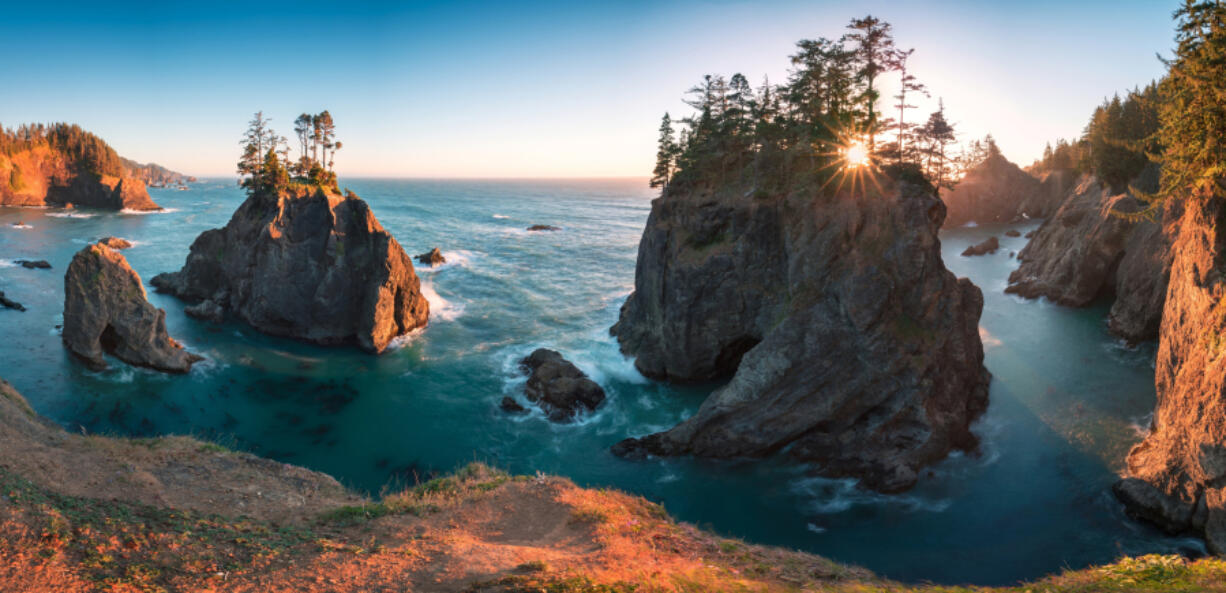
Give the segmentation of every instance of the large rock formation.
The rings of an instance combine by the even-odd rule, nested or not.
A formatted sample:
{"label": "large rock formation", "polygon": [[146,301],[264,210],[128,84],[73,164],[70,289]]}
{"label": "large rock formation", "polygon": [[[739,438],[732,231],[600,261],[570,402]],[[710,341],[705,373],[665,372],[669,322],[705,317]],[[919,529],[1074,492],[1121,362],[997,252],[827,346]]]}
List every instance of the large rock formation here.
{"label": "large rock formation", "polygon": [[144,182],[117,171],[113,174],[92,172],[87,164],[65,152],[43,145],[9,154],[0,154],[0,205],[65,207],[70,206],[115,210],[127,209],[144,211],[161,209],[149,196]]}
{"label": "large rock formation", "polygon": [[1045,217],[1049,211],[1049,195],[1039,181],[996,152],[974,167],[958,182],[954,189],[943,196],[948,212],[945,222],[946,227],[960,226],[969,222],[984,223],[1006,223],[1026,218]]}
{"label": "large rock formation", "polygon": [[223,228],[203,232],[193,243],[185,264],[179,272],[157,275],[151,282],[157,289],[205,306],[194,311],[208,311],[211,318],[219,317],[218,308],[243,320],[262,332],[324,344],[355,343],[369,352],[382,352],[394,338],[427,324],[429,308],[411,262],[398,242],[382,227],[365,202],[350,192],[344,196],[323,189],[306,187],[274,193],[255,193],[242,204]]}
{"label": "large rock formation", "polygon": [[1028,298],[1046,297],[1059,304],[1076,307],[1087,306],[1098,298],[1114,295],[1115,301],[1110,316],[1110,327],[1116,334],[1133,341],[1156,338],[1162,314],[1170,263],[1169,249],[1161,223],[1147,220],[1135,222],[1112,213],[1138,211],[1143,205],[1129,194],[1114,194],[1094,177],[1085,175],[1057,212],[1040,227],[1034,237],[1018,256],[1022,263],[1010,276],[1006,291]]}
{"label": "large rock formation", "polygon": [[1127,459],[1128,478],[1116,485],[1116,492],[1133,513],[1157,522],[1174,532],[1190,531],[1204,534],[1211,551],[1226,555],[1226,337],[1226,278],[1222,256],[1226,254],[1226,230],[1221,223],[1226,214],[1226,201],[1219,199],[1197,199],[1188,203],[1171,230],[1173,254],[1156,364],[1157,405],[1148,436],[1131,451]]}
{"label": "large rock formation", "polygon": [[938,236],[946,208],[931,190],[908,183],[884,180],[885,190],[865,196],[815,196],[811,190],[781,195],[740,187],[665,196],[655,200],[639,249],[635,287],[612,331],[645,376],[672,381],[703,381],[733,377],[709,397],[694,416],[669,431],[619,443],[613,450],[621,455],[694,455],[720,458],[767,455],[785,448],[796,458],[818,462],[825,475],[858,477],[869,488],[893,492],[911,487],[920,468],[945,457],[951,450],[972,450],[977,443],[968,426],[986,407],[989,379],[977,326],[983,303],[982,294],[969,280],[957,278],[943,266]]}
{"label": "large rock formation", "polygon": [[168,335],[165,326],[165,312],[152,306],[146,299],[146,294],[140,278],[120,253],[100,244],[85,247],[75,255],[65,275],[65,295],[63,331],[63,342],[70,351],[95,369],[106,368],[103,352],[109,353],[130,364],[168,372],[185,373],[200,357],[187,352]]}

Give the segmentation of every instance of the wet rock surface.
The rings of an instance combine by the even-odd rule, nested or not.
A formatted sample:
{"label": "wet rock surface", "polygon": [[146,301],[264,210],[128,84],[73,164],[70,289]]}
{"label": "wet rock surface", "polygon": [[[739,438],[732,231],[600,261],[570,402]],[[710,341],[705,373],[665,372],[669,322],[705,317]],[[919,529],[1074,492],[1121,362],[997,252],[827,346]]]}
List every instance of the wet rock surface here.
{"label": "wet rock surface", "polygon": [[95,244],[86,247],[75,255],[66,272],[63,333],[63,342],[66,348],[95,370],[107,367],[103,354],[108,353],[130,364],[173,373],[186,373],[201,357],[187,352],[166,333],[165,312],[152,306],[146,299],[146,294],[140,278],[120,253],[102,245]]}
{"label": "wet rock surface", "polygon": [[446,261],[439,248],[435,247],[428,252],[417,255],[416,258],[419,263],[434,266],[444,264]]}
{"label": "wet rock surface", "polygon": [[[594,410],[606,399],[604,390],[573,364],[565,359],[558,352],[542,348],[535,351],[521,361],[521,368],[530,375],[524,390],[526,398],[540,406],[550,420],[557,422],[567,422],[572,420],[580,413]],[[503,409],[507,409],[507,401],[503,399]]]}

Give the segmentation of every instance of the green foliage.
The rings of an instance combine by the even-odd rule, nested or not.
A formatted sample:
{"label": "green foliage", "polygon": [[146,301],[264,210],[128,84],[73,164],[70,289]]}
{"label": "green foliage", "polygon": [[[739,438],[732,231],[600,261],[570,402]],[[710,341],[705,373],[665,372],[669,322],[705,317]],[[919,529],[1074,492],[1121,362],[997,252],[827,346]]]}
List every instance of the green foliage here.
{"label": "green foliage", "polygon": [[25,187],[25,184],[19,166],[14,161],[10,172],[9,185],[13,192],[19,191]]}
{"label": "green foliage", "polygon": [[0,153],[11,155],[24,151],[40,147],[48,147],[67,156],[69,160],[85,170],[98,175],[122,176],[126,172],[122,161],[115,151],[102,139],[74,124],[60,123],[23,125],[15,129],[6,129],[0,126]]}
{"label": "green foliage", "polygon": [[[766,81],[755,91],[740,72],[729,77],[708,75],[688,92],[686,102],[694,111],[680,120],[682,129],[674,133],[675,120],[666,115],[660,126],[659,149],[650,185],[668,190],[742,182],[772,193],[803,187],[825,188],[834,177],[843,175],[844,156],[839,151],[852,141],[865,142],[875,161],[887,157],[896,163],[923,162],[925,174],[934,175],[940,185],[950,178],[953,160],[947,149],[955,133],[941,109],[923,126],[902,123],[908,110],[907,93],[927,92],[906,70],[906,61],[913,51],[896,49],[889,24],[870,16],[850,21],[848,34],[838,39],[799,40],[788,80],[780,86]],[[880,77],[889,72],[901,72],[903,84],[898,103],[899,123],[881,117],[878,107]],[[896,130],[895,141],[877,148],[874,138],[885,129]]]}
{"label": "green foliage", "polygon": [[[295,132],[301,152],[297,160],[291,159],[287,139],[277,134],[268,124],[271,120],[258,111],[250,122],[241,142],[242,152],[236,169],[240,176],[239,184],[251,194],[259,192],[278,192],[300,184],[338,192],[337,177],[332,169],[335,153],[343,144],[335,139],[335,123],[327,110],[317,115],[302,114],[295,121]],[[324,161],[318,160],[321,149]]]}
{"label": "green foliage", "polygon": [[1226,194],[1226,122],[1226,45],[1226,4],[1219,2],[1186,0],[1174,15],[1177,20],[1176,39],[1177,47],[1174,59],[1170,62],[1168,75],[1161,85],[1160,129],[1157,142],[1163,146],[1161,186],[1157,198],[1221,197]]}
{"label": "green foliage", "polygon": [[1091,171],[1116,192],[1123,192],[1133,180],[1137,178],[1148,163],[1147,153],[1156,153],[1155,134],[1158,130],[1158,86],[1151,84],[1144,89],[1131,91],[1123,101],[1117,95],[1096,109],[1086,130],[1084,140],[1087,152],[1081,156],[1083,160],[1082,169]]}
{"label": "green foliage", "polygon": [[364,522],[385,516],[411,514],[419,516],[438,511],[446,504],[453,503],[466,497],[491,491],[512,480],[508,474],[480,463],[472,463],[456,471],[453,475],[435,478],[398,493],[386,496],[380,501],[361,505],[345,506],[326,512],[319,517],[322,522],[343,525],[350,525]]}

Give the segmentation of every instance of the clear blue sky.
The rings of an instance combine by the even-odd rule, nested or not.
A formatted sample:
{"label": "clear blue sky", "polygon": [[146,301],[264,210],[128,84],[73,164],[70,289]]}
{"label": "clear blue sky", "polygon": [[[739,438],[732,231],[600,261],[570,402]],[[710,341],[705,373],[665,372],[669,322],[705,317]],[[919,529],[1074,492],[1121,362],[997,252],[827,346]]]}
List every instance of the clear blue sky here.
{"label": "clear blue sky", "polygon": [[0,17],[0,124],[68,120],[99,134],[125,156],[198,175],[232,175],[238,140],[252,112],[262,109],[282,134],[290,136],[292,119],[300,112],[330,109],[345,147],[336,160],[341,176],[490,177],[646,176],[653,163],[658,119],[665,110],[683,114],[682,93],[705,73],[743,73],[753,80],[783,81],[796,39],[840,36],[848,19],[870,13],[892,23],[899,46],[916,48],[913,71],[944,103],[965,140],[992,132],[1007,157],[1027,165],[1051,139],[1078,135],[1094,106],[1105,97],[1162,75],[1155,52],[1170,53],[1174,2],[1156,0],[996,2],[992,1],[752,2],[715,0],[699,1],[368,3],[344,0],[330,3],[155,3],[76,5],[34,1],[8,4]]}

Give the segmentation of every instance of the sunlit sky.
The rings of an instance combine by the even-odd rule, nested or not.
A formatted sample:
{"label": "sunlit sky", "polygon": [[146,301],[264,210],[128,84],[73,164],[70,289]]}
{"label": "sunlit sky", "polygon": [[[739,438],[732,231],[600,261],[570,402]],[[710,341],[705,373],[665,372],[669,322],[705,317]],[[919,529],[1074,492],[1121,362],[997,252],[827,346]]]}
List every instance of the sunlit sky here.
{"label": "sunlit sky", "polygon": [[839,36],[848,20],[870,13],[893,24],[898,45],[917,48],[910,65],[934,96],[914,117],[924,117],[940,96],[963,141],[992,132],[1006,156],[1024,166],[1039,155],[1047,141],[1079,134],[1092,110],[1104,97],[1148,82],[1163,73],[1155,53],[1170,53],[1174,2],[1156,0],[995,2],[991,1],[758,2],[753,1],[605,2],[276,3],[230,4],[159,3],[70,5],[47,2],[7,3],[0,15],[0,123],[72,121],[102,136],[123,156],[197,175],[233,175],[239,138],[252,112],[262,109],[282,135],[290,136],[296,114],[330,109],[344,145],[335,162],[341,176],[468,177],[547,177],[646,176],[652,168],[659,117],[666,111],[684,115],[683,93],[706,73],[743,73],[756,84],[767,74],[774,83],[785,80],[795,40]]}

